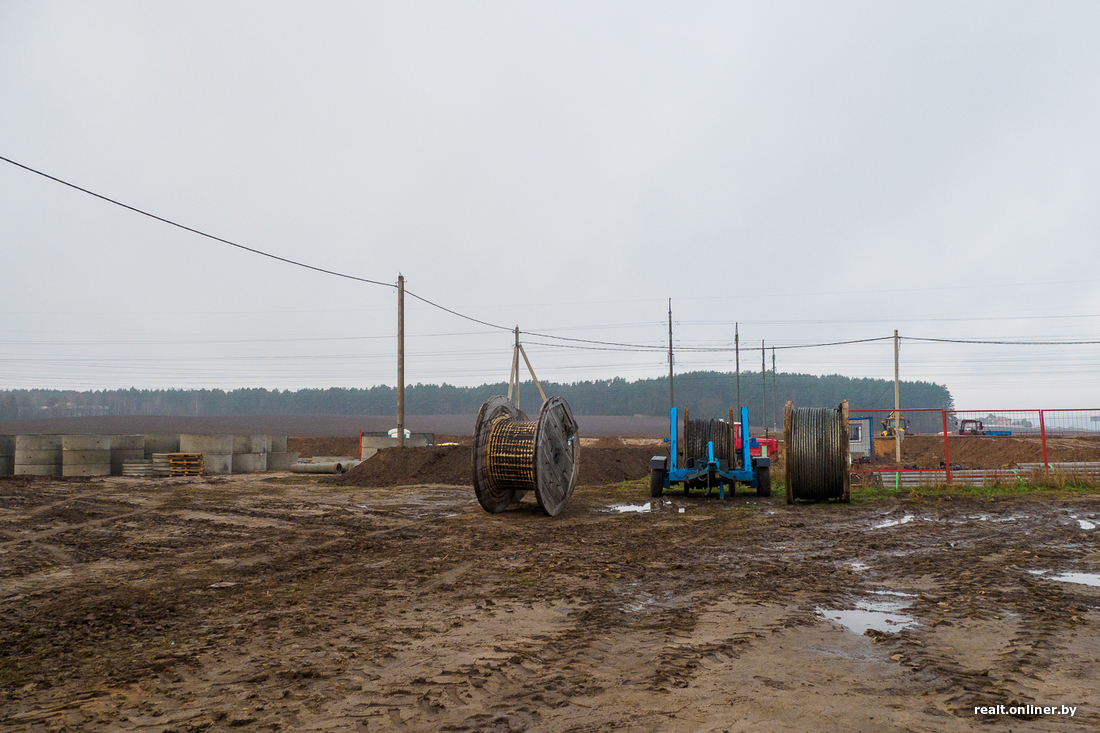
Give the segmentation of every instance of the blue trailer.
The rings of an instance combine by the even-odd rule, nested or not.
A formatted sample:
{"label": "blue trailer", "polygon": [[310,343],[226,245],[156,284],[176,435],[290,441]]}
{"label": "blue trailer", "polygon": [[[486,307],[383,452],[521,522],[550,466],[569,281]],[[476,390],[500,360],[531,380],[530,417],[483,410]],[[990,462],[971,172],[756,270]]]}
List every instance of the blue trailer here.
{"label": "blue trailer", "polygon": [[[689,420],[685,409],[684,432],[682,439],[678,434],[678,409],[674,407],[670,409],[670,437],[664,440],[669,446],[669,456],[652,456],[650,493],[651,497],[659,497],[674,485],[681,485],[686,496],[694,489],[718,490],[719,498],[724,498],[727,486],[731,495],[736,494],[736,484],[743,484],[755,489],[758,496],[771,496],[770,456],[750,456],[750,438],[747,430],[736,431],[731,421],[715,420]],[[740,425],[748,426],[748,407],[742,407]]]}

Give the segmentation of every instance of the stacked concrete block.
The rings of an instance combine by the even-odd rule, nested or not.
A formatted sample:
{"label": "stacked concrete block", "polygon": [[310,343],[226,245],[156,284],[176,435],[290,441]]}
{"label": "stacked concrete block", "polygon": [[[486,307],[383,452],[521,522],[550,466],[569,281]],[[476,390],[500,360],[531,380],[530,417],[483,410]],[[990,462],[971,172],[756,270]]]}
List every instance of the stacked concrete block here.
{"label": "stacked concrete block", "polygon": [[136,461],[145,459],[145,437],[141,435],[123,435],[121,436],[111,436],[110,456],[111,470],[111,475],[123,476],[123,464],[127,461]]}
{"label": "stacked concrete block", "polygon": [[21,475],[61,476],[62,471],[62,435],[17,435],[15,441],[14,464],[14,474]]}
{"label": "stacked concrete block", "polygon": [[66,477],[106,476],[111,474],[111,437],[103,435],[64,435],[62,439],[62,475]]}
{"label": "stacked concrete block", "polygon": [[15,435],[0,435],[0,476],[8,476],[14,474],[15,460]]}
{"label": "stacked concrete block", "polygon": [[232,473],[234,439],[234,435],[198,435],[180,434],[179,439],[179,450],[173,452],[194,453],[202,453],[204,461],[204,473],[211,475],[227,475]]}

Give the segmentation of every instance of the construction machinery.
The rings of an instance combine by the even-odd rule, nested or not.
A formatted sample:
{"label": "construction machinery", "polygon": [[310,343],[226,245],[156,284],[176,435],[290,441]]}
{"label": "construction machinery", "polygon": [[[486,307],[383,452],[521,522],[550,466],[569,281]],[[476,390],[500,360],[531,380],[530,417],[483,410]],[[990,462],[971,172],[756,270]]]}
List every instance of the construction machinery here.
{"label": "construction machinery", "polygon": [[958,432],[959,435],[970,435],[981,436],[986,434],[982,421],[975,419],[964,419],[960,421],[960,426]]}
{"label": "construction machinery", "polygon": [[1012,432],[1008,430],[998,429],[986,429],[982,420],[974,419],[962,419],[957,435],[989,436],[1011,436]]}
{"label": "construction machinery", "polygon": [[[732,407],[728,420],[690,420],[688,410],[684,410],[684,436],[678,435],[678,409],[674,407],[670,409],[670,436],[666,440],[669,446],[669,456],[654,456],[651,460],[650,497],[659,497],[674,485],[682,486],[686,496],[694,489],[718,490],[719,498],[724,498],[727,486],[731,495],[736,494],[736,485],[740,483],[755,489],[758,496],[771,496],[770,456],[752,456],[748,430],[737,430]],[[748,426],[748,407],[741,407],[740,425]]]}

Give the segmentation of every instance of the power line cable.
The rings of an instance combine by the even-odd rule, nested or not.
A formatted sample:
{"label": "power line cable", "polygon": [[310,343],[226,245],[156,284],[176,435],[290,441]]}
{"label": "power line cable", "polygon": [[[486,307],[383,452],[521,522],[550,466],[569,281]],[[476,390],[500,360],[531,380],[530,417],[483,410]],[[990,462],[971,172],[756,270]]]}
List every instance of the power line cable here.
{"label": "power line cable", "polygon": [[512,331],[512,328],[491,323],[466,315],[436,303],[425,298],[410,291],[406,287],[405,294],[438,309],[475,323],[506,331]]}
{"label": "power line cable", "polygon": [[243,245],[160,216],[82,187],[0,155],[0,159],[25,170],[102,200],[142,215],[212,240],[255,254],[296,266],[330,275],[360,282],[388,287],[395,287],[395,283],[387,283],[351,275],[311,265]]}
{"label": "power line cable", "polygon": [[[250,247],[183,224],[154,214],[150,211],[126,204],[121,201],[80,186],[44,172],[30,166],[0,155],[0,160],[42,177],[76,190],[82,194],[86,194],[141,215],[163,222],[167,225],[188,231],[202,237],[248,252],[316,272],[357,282],[396,288],[396,283],[387,283],[331,270],[284,257]],[[500,326],[484,320],[463,314],[458,311],[439,304],[406,289],[405,293],[421,302],[450,314],[490,328],[507,331],[512,330],[506,326]],[[544,335],[544,333],[532,333],[531,336],[568,341],[585,341],[585,339],[572,339],[568,337]],[[608,346],[626,346],[626,344],[608,344]],[[596,340],[591,343],[601,343]]]}
{"label": "power line cable", "polygon": [[[386,287],[395,287],[395,283],[389,283],[352,275],[320,267],[277,255],[232,241],[177,222],[72,183],[1,155],[0,160],[65,186],[141,215],[218,242],[247,252],[305,269],[349,280]],[[590,345],[594,347],[603,346],[612,350],[655,351],[664,348],[648,345],[575,338],[520,330],[528,336]],[[967,344],[1010,345],[1096,345],[1099,341],[1019,341],[946,339],[911,337],[902,337],[914,341]],[[442,305],[410,291],[405,290],[408,295],[430,306],[472,322],[499,330],[511,332],[511,328],[472,317]],[[814,344],[791,345],[769,347],[777,350],[812,348],[867,343],[892,339],[889,336]],[[681,347],[681,352],[710,353],[734,351],[733,347]],[[744,351],[755,351],[755,347],[746,347]]]}
{"label": "power line cable", "polygon": [[1049,341],[1020,341],[998,340],[960,339],[929,338],[903,336],[899,338],[915,341],[960,344],[1003,345],[1041,346],[1062,345],[1093,345],[1100,344],[1098,340]]}
{"label": "power line cable", "polygon": [[[596,346],[574,346],[566,344],[550,344],[535,342],[528,342],[533,345],[564,348],[621,351],[663,352],[667,350],[667,346],[660,346],[597,341],[581,339],[568,339],[564,337],[556,337],[562,340],[579,341],[586,344],[603,345],[614,348],[600,349]],[[750,347],[740,347],[740,351],[748,352],[772,349],[781,350],[815,348],[892,340],[894,336],[883,336],[870,338],[811,344],[797,344],[782,346]],[[728,346],[720,347],[677,347],[674,351],[684,353],[733,353],[736,347]],[[551,336],[520,331],[530,336],[536,336],[546,338],[555,338]]]}

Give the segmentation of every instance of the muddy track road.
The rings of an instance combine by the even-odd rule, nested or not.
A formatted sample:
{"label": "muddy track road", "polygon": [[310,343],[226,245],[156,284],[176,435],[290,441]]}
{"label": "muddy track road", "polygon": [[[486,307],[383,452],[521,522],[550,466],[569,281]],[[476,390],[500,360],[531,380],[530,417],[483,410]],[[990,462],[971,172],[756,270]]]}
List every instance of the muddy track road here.
{"label": "muddy track road", "polygon": [[[1100,573],[1100,496],[1046,493],[999,499],[901,497],[854,505],[786,506],[782,498],[666,496],[642,512],[610,509],[649,502],[644,482],[579,489],[560,517],[547,519],[530,500],[498,516],[484,514],[468,488],[436,485],[388,488],[343,487],[318,476],[258,475],[192,479],[0,480],[0,728],[33,731],[391,730],[396,731],[809,731],[1096,730],[1100,724],[1095,682],[1100,678],[1100,587],[1057,579],[1061,572]],[[1075,715],[975,715],[975,705],[1073,705]]]}

